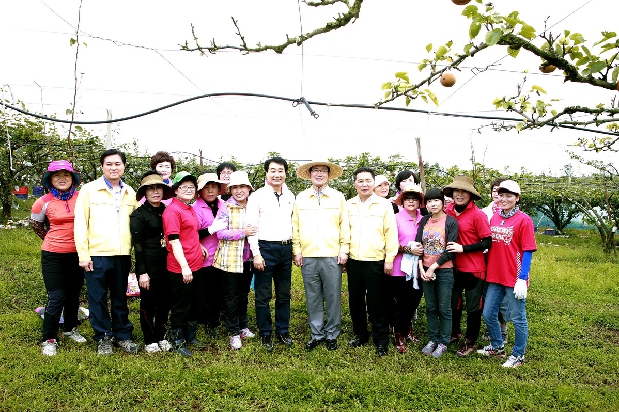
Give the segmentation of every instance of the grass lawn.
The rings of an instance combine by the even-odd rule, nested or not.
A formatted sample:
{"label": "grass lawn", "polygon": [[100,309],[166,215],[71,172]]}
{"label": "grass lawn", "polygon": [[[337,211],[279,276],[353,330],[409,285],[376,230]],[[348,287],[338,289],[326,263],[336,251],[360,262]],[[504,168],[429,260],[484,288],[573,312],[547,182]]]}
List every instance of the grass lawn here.
{"label": "grass lawn", "polygon": [[[475,355],[465,359],[456,358],[454,346],[440,359],[424,357],[419,351],[426,340],[423,310],[415,327],[418,335],[424,337],[421,344],[409,346],[409,353],[400,356],[392,345],[386,358],[377,358],[372,345],[354,349],[348,348],[347,341],[352,337],[345,278],[343,294],[343,329],[338,351],[330,352],[322,345],[308,354],[302,346],[309,337],[300,272],[294,269],[291,332],[296,344],[289,350],[277,344],[272,355],[263,351],[257,339],[246,341],[241,351],[230,351],[224,329],[219,328],[219,340],[207,339],[201,330],[199,337],[209,342],[208,348],[187,359],[167,353],[128,355],[118,352],[108,357],[97,356],[90,326],[86,322],[80,329],[90,342],[82,345],[69,341],[61,343],[57,357],[43,357],[40,352],[40,331],[42,322],[33,309],[45,304],[45,292],[40,271],[40,240],[27,228],[0,231],[0,410],[58,411],[119,410],[362,410],[512,410],[617,411],[619,405],[619,260],[601,254],[595,233],[572,231],[569,238],[538,235],[538,250],[534,256],[528,303],[530,335],[525,365],[513,370],[503,369],[499,360],[481,358]],[[135,338],[141,342],[138,315],[139,301],[132,300],[130,306]],[[513,343],[513,327],[509,326],[508,354]],[[255,331],[254,310],[250,307],[250,323]]]}

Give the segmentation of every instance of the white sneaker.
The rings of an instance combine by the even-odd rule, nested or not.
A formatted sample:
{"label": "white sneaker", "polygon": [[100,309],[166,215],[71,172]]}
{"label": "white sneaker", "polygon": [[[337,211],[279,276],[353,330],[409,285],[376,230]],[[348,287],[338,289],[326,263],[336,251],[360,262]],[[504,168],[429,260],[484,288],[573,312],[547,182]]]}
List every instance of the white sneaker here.
{"label": "white sneaker", "polygon": [[42,343],[42,354],[48,356],[55,356],[57,353],[57,341],[54,339],[50,339]]}
{"label": "white sneaker", "polygon": [[255,333],[251,332],[248,328],[245,328],[241,330],[240,337],[244,339],[247,338],[253,338],[256,336]]}
{"label": "white sneaker", "polygon": [[510,355],[506,362],[504,362],[502,366],[508,368],[515,368],[523,364],[524,364],[524,356],[518,356]]}
{"label": "white sneaker", "polygon": [[144,348],[147,353],[154,353],[161,352],[161,350],[158,344],[159,343],[150,343],[152,344],[145,345],[145,347]]}
{"label": "white sneaker", "polygon": [[85,337],[80,334],[76,326],[75,328],[68,332],[63,332],[63,336],[69,338],[78,343],[84,343],[87,341]]}
{"label": "white sneaker", "polygon": [[168,352],[172,350],[172,346],[167,340],[163,340],[158,342],[159,348],[160,346],[161,351]]}
{"label": "white sneaker", "polygon": [[130,339],[126,339],[128,340],[120,340],[116,341],[116,339],[114,342],[117,346],[121,348],[127,353],[134,354],[138,352],[139,348],[139,346]]}
{"label": "white sneaker", "polygon": [[237,350],[241,349],[242,345],[241,339],[240,335],[235,335],[230,337],[230,345],[231,349]]}

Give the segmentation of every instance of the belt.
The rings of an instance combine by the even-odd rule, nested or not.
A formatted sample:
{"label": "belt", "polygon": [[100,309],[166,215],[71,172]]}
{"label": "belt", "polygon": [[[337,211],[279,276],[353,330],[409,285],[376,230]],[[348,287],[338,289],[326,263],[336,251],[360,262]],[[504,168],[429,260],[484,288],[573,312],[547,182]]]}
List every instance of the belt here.
{"label": "belt", "polygon": [[267,243],[271,244],[275,244],[286,245],[291,244],[291,239],[287,239],[287,240],[278,241],[260,240],[258,241],[261,242]]}

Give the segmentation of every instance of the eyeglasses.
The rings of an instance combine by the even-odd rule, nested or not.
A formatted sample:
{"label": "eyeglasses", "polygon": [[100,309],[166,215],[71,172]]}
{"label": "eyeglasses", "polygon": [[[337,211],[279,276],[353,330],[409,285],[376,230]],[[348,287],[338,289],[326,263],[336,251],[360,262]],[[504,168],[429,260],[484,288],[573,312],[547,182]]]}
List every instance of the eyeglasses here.
{"label": "eyeglasses", "polygon": [[233,171],[231,170],[224,170],[220,172],[220,175],[229,175],[233,173]]}
{"label": "eyeglasses", "polygon": [[416,198],[404,198],[403,201],[419,202],[420,200]]}
{"label": "eyeglasses", "polygon": [[312,168],[311,171],[312,172],[323,174],[325,174],[329,173],[329,170],[327,169],[318,169]]}
{"label": "eyeglasses", "polygon": [[177,188],[184,192],[196,191],[196,187],[192,185],[182,185],[184,186],[180,186]]}

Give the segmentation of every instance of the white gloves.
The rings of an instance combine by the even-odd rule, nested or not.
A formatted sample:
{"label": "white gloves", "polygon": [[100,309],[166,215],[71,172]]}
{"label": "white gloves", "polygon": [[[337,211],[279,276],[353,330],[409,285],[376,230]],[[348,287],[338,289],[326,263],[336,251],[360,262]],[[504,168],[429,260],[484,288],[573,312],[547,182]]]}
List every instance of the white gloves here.
{"label": "white gloves", "polygon": [[514,287],[514,291],[513,292],[517,300],[518,299],[525,299],[527,295],[527,284],[526,280],[520,279],[518,279]]}
{"label": "white gloves", "polygon": [[226,222],[223,220],[219,219],[215,219],[212,223],[208,228],[209,229],[209,233],[212,234],[227,228]]}

